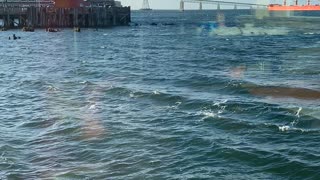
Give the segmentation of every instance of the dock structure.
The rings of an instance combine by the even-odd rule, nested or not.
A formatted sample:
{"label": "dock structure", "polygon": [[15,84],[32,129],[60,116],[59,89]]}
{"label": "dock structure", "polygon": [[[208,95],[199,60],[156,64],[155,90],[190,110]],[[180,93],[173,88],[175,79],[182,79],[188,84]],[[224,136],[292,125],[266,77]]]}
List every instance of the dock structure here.
{"label": "dock structure", "polygon": [[112,0],[71,0],[67,1],[63,0],[0,0],[0,16],[1,26],[8,29],[13,28],[31,27],[38,28],[58,27],[62,28],[69,27],[84,27],[91,28],[127,25],[131,22],[131,16],[130,7],[122,7],[120,2]]}

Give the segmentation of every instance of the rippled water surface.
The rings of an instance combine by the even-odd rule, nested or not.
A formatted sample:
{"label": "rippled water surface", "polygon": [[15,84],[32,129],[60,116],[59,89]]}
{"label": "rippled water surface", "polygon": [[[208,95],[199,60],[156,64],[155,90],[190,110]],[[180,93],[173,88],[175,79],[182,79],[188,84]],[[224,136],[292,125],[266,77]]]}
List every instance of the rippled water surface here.
{"label": "rippled water surface", "polygon": [[[137,26],[93,30],[84,28],[81,33],[74,33],[69,28],[57,33],[47,33],[40,29],[33,33],[25,33],[15,30],[0,33],[0,85],[0,179],[199,179],[203,178],[234,179],[320,179],[320,109],[319,105],[320,75],[320,36],[312,33],[299,33],[282,36],[216,36],[205,30],[199,30],[198,23],[214,19],[214,12],[156,12],[149,13],[133,12],[132,17]],[[22,39],[15,41],[7,39],[14,33]],[[226,17],[231,20],[235,15],[226,11]]]}

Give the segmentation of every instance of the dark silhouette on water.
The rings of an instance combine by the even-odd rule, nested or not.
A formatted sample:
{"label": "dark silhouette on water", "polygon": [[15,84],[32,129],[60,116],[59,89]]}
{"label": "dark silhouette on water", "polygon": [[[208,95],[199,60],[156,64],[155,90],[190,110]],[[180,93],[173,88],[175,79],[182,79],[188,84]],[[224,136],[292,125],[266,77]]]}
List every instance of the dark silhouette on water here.
{"label": "dark silhouette on water", "polygon": [[30,26],[25,26],[27,27],[24,27],[23,26],[22,31],[27,32],[34,32],[34,27]]}
{"label": "dark silhouette on water", "polygon": [[80,27],[74,27],[74,32],[81,32],[81,31]]}
{"label": "dark silhouette on water", "polygon": [[60,32],[60,29],[52,28],[46,28],[46,32]]}
{"label": "dark silhouette on water", "polygon": [[[21,39],[21,37],[18,37],[14,34],[13,33],[12,39],[14,40]],[[10,35],[8,39],[11,40],[11,39]]]}

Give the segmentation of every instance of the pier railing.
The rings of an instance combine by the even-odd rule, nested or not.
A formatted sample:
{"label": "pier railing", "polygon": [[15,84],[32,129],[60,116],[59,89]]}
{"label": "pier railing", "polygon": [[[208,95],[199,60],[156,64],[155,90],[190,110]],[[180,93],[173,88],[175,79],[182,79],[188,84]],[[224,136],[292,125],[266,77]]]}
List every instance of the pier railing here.
{"label": "pier railing", "polygon": [[55,3],[51,0],[0,0],[0,7],[42,7],[53,6],[54,4]]}

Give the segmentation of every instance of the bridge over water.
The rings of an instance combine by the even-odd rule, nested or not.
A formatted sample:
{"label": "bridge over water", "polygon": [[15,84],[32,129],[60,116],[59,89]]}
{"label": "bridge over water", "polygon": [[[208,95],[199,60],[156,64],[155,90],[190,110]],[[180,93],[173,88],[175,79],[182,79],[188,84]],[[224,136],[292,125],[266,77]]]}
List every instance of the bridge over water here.
{"label": "bridge over water", "polygon": [[220,9],[220,5],[229,5],[234,6],[234,9],[237,9],[238,6],[251,7],[267,7],[268,4],[264,3],[249,3],[233,1],[214,0],[181,0],[180,3],[180,10],[182,10],[182,12],[185,8],[185,3],[198,3],[199,5],[199,9],[202,10],[202,5],[205,4],[215,4],[217,5],[217,9]]}

